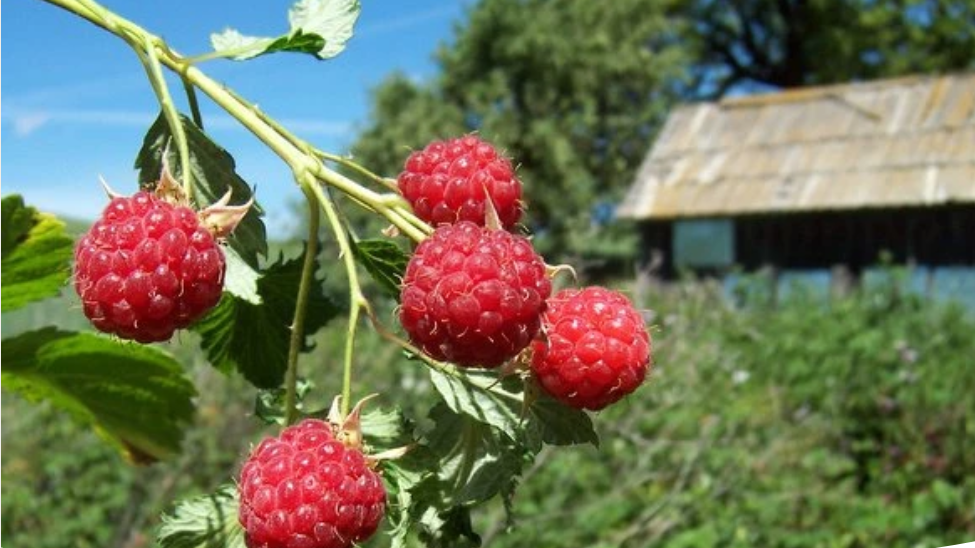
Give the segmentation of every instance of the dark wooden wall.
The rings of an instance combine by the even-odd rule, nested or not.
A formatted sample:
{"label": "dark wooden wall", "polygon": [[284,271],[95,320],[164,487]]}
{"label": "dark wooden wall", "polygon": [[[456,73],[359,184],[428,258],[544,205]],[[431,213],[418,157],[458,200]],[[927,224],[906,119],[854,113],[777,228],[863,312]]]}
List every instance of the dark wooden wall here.
{"label": "dark wooden wall", "polygon": [[[748,272],[771,266],[777,269],[829,269],[842,264],[856,275],[864,268],[878,263],[882,253],[889,253],[894,263],[933,266],[958,265],[975,265],[975,204],[936,207],[744,216],[735,218],[735,263]],[[641,272],[649,272],[656,277],[671,279],[675,274],[672,243],[673,231],[671,221],[643,222],[640,227],[642,243],[638,264]]]}
{"label": "dark wooden wall", "polygon": [[881,253],[889,253],[896,264],[951,265],[975,265],[975,206],[876,210],[798,214],[783,216],[757,216],[735,218],[736,262],[749,271],[768,265],[786,269],[828,268],[838,264],[846,265],[854,271],[878,263]]}

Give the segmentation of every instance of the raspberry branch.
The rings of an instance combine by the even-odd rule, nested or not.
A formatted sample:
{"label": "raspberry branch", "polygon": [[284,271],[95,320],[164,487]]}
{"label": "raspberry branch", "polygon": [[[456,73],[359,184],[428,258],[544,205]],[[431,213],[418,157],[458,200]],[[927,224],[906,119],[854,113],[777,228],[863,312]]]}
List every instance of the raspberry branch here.
{"label": "raspberry branch", "polygon": [[143,42],[140,48],[133,43],[132,45],[143,64],[149,79],[174,138],[179,152],[184,190],[188,199],[192,201],[193,194],[192,173],[188,141],[163,74],[157,52],[157,46],[149,35],[141,36]]}
{"label": "raspberry branch", "polygon": [[324,212],[332,230],[336,237],[340,250],[340,256],[346,269],[349,284],[350,298],[350,307],[345,351],[343,357],[343,379],[341,412],[348,415],[351,397],[352,363],[355,339],[360,311],[364,308],[369,314],[370,307],[361,289],[353,254],[348,242],[348,236],[331,200],[320,185],[312,184],[307,186]]}
{"label": "raspberry branch", "polygon": [[[150,55],[145,49],[150,46],[159,63],[179,74],[184,80],[204,93],[264,143],[291,168],[300,186],[317,182],[333,187],[347,195],[364,208],[385,217],[404,235],[419,243],[433,230],[400,202],[390,199],[388,194],[378,193],[327,167],[311,145],[287,131],[251,103],[209,77],[192,63],[192,59],[183,57],[172,50],[164,40],[132,22],[115,14],[91,0],[44,0],[81,17],[126,41],[142,55]],[[313,177],[307,180],[297,175],[308,173]],[[345,166],[354,163],[347,159]]]}
{"label": "raspberry branch", "polygon": [[[323,153],[287,130],[251,103],[210,78],[194,65],[192,59],[184,58],[169,48],[165,41],[134,23],[117,15],[91,0],[46,0],[93,23],[126,41],[137,53],[143,62],[177,142],[184,168],[183,179],[189,193],[189,153],[185,135],[161,71],[163,64],[180,75],[191,99],[191,108],[195,98],[193,88],[198,88],[275,152],[291,169],[299,186],[308,200],[310,209],[322,208],[340,248],[349,279],[351,302],[346,349],[344,353],[343,406],[351,402],[351,374],[354,343],[360,311],[369,311],[369,304],[362,293],[347,234],[330,199],[323,188],[323,184],[338,189],[362,207],[385,217],[401,233],[417,242],[424,240],[433,229],[414,215],[406,204],[394,194],[380,194],[325,166],[325,159],[340,163],[374,180],[383,180],[350,160]],[[308,254],[302,276],[289,348],[289,359],[286,380],[287,410],[289,423],[296,418],[295,395],[297,356],[301,343],[300,336],[311,276],[308,260],[317,236],[317,229],[310,233]],[[198,105],[194,110],[194,118],[199,118]]]}
{"label": "raspberry branch", "polygon": [[285,375],[285,395],[286,425],[293,425],[298,418],[297,401],[297,367],[304,331],[304,324],[311,285],[314,280],[315,261],[318,250],[318,236],[320,221],[319,211],[313,197],[306,192],[309,214],[306,250],[299,285],[294,317],[291,327],[291,335],[289,343],[288,363]]}
{"label": "raspberry branch", "polygon": [[201,131],[204,130],[204,124],[195,88],[192,83],[185,79],[181,73],[181,79],[190,109],[193,121]]}

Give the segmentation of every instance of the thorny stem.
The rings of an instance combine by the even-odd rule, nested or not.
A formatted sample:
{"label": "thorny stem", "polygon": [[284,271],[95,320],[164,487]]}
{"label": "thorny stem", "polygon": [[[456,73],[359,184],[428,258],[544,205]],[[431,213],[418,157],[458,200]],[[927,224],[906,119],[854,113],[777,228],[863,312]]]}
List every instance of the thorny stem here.
{"label": "thorny stem", "polygon": [[187,81],[181,73],[181,78],[191,111],[191,115],[194,122],[201,131],[204,130],[203,120],[198,101],[196,91],[191,82]]}
{"label": "thorny stem", "polygon": [[297,174],[310,173],[318,180],[343,192],[368,209],[385,217],[405,235],[417,242],[423,240],[433,230],[400,204],[396,204],[385,195],[373,191],[329,168],[313,152],[315,148],[291,134],[251,104],[205,74],[192,64],[190,60],[179,55],[166,46],[164,41],[136,24],[114,14],[91,0],[45,0],[81,17],[132,44],[141,43],[155,43],[159,62],[181,75],[186,82],[198,88],[275,152]]}
{"label": "thorny stem", "polygon": [[[414,215],[397,195],[378,193],[327,167],[324,160],[337,162],[390,188],[389,183],[348,159],[322,153],[292,134],[254,106],[205,74],[193,65],[193,59],[184,58],[168,47],[164,41],[136,24],[113,13],[92,0],[44,0],[79,16],[121,38],[131,45],[143,59],[177,141],[184,164],[184,182],[188,175],[188,150],[185,146],[185,135],[161,74],[160,63],[180,75],[187,90],[198,88],[263,142],[289,166],[312,208],[316,200],[325,213],[339,246],[349,279],[351,307],[344,361],[342,411],[347,415],[351,401],[351,370],[355,334],[361,310],[371,315],[371,309],[361,290],[347,234],[331,200],[322,185],[328,185],[346,194],[357,204],[386,218],[403,234],[416,242],[424,240],[433,229]],[[311,231],[299,293],[289,352],[288,382],[287,393],[289,422],[296,414],[296,355],[300,351],[303,317],[313,273],[314,255],[311,251],[317,234]],[[194,108],[195,95],[190,94],[190,101],[195,120],[199,118],[198,105]],[[434,368],[444,370],[444,364],[431,364]]]}
{"label": "thorny stem", "polygon": [[368,309],[368,303],[362,293],[358,278],[353,254],[349,244],[348,236],[340,220],[331,200],[320,185],[312,184],[310,188],[324,212],[333,232],[336,236],[340,251],[340,256],[344,263],[349,281],[350,295],[350,309],[345,351],[343,358],[343,384],[342,389],[341,412],[343,416],[347,416],[351,408],[351,376],[354,345],[360,310],[364,308]]}
{"label": "thorny stem", "polygon": [[322,151],[316,149],[315,154],[325,160],[331,161],[347,167],[372,180],[390,190],[396,192],[398,189],[394,181],[379,175],[353,161],[348,157],[337,155]]}
{"label": "thorny stem", "polygon": [[143,42],[141,49],[132,43],[135,50],[143,62],[151,84],[156,94],[162,110],[176,142],[181,164],[182,184],[188,199],[192,200],[193,195],[192,172],[190,161],[188,141],[178,113],[176,109],[162,71],[156,49],[156,45],[150,36],[142,36]]}
{"label": "thorny stem", "polygon": [[[406,235],[418,243],[433,230],[427,224],[415,216],[402,197],[397,194],[379,194],[364,188],[335,171],[329,170],[319,162],[315,168],[317,178],[341,190],[351,198],[356,204],[365,209],[384,216]],[[309,157],[336,162],[378,182],[384,186],[398,192],[397,188],[388,181],[347,158],[322,151],[296,136],[260,109],[230,89],[223,90],[246,108],[261,121],[286,140]]]}
{"label": "thorny stem", "polygon": [[304,325],[311,286],[314,280],[316,262],[320,214],[314,196],[303,186],[309,209],[308,237],[299,285],[294,317],[291,327],[287,368],[285,378],[285,393],[286,424],[293,424],[297,418],[297,366],[301,348],[304,341]]}

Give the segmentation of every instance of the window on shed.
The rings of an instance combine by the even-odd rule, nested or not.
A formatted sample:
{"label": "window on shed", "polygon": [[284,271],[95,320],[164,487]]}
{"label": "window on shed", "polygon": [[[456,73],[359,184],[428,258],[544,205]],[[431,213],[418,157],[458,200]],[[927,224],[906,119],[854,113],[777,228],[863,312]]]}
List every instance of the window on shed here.
{"label": "window on shed", "polygon": [[695,219],[695,220],[674,221],[673,241],[674,259],[676,266],[697,267],[724,267],[731,266],[734,261],[734,224],[732,219]]}

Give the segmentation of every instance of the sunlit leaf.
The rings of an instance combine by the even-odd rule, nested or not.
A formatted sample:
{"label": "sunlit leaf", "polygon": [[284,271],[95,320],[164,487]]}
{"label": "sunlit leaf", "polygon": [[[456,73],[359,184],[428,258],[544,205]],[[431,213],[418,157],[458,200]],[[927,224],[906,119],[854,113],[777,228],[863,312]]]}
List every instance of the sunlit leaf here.
{"label": "sunlit leaf", "polygon": [[434,386],[441,395],[446,403],[454,412],[467,415],[478,421],[496,428],[514,440],[519,438],[521,430],[520,424],[523,403],[519,380],[512,378],[498,380],[496,372],[479,370],[469,372],[458,370],[450,374],[432,370],[431,379]]}
{"label": "sunlit leaf", "polygon": [[180,502],[172,513],[163,515],[157,538],[158,545],[162,548],[245,548],[243,529],[238,522],[238,501],[236,487],[226,484],[214,493]]}
{"label": "sunlit leaf", "polygon": [[4,389],[16,392],[32,400],[45,400],[95,428],[100,434],[118,447],[132,461],[144,463],[171,456],[178,452],[184,427],[190,422],[194,409],[195,389],[172,356],[156,347],[123,343],[96,334],[67,332],[46,328],[3,340],[2,367],[2,384]]}
{"label": "sunlit leaf", "polygon": [[244,35],[235,29],[228,28],[219,33],[211,33],[210,38],[211,44],[214,50],[218,52],[237,52],[227,57],[236,60],[244,60],[252,58],[265,53],[268,47],[274,40],[270,38]]}
{"label": "sunlit leaf", "polygon": [[232,28],[228,28],[221,32],[211,34],[211,44],[216,54],[235,60],[247,60],[261,55],[278,52],[291,52],[311,54],[320,59],[333,58],[344,50],[347,42],[353,36],[353,28],[360,12],[359,0],[299,0],[289,11],[290,32],[277,37],[262,37],[245,35]]}
{"label": "sunlit leaf", "polygon": [[398,298],[400,294],[400,286],[409,258],[396,244],[387,240],[371,239],[352,243],[352,250],[356,261],[360,263],[378,284],[391,296]]}
{"label": "sunlit leaf", "polygon": [[65,285],[70,275],[70,264],[73,248],[73,241],[64,231],[64,224],[54,216],[39,212],[35,209],[25,205],[21,196],[13,195],[2,198],[2,261],[0,310],[6,312],[20,308],[29,303],[57,295]]}
{"label": "sunlit leaf", "polygon": [[317,35],[325,41],[315,54],[322,60],[336,56],[344,50],[347,41],[352,37],[354,25],[360,13],[360,5],[359,0],[299,0],[289,11],[289,20],[293,34],[299,32],[308,35]]}

